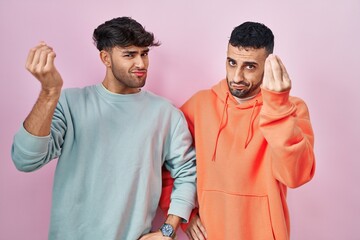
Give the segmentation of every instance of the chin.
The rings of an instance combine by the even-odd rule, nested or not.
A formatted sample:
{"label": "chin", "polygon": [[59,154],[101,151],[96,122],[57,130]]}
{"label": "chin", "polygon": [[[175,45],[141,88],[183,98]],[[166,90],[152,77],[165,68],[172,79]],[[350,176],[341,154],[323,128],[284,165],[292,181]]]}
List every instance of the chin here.
{"label": "chin", "polygon": [[144,81],[143,83],[139,84],[138,88],[140,88],[144,87],[146,82]]}
{"label": "chin", "polygon": [[231,89],[233,90],[230,91],[232,95],[238,98],[243,98],[247,97],[247,92],[243,92],[238,90]]}

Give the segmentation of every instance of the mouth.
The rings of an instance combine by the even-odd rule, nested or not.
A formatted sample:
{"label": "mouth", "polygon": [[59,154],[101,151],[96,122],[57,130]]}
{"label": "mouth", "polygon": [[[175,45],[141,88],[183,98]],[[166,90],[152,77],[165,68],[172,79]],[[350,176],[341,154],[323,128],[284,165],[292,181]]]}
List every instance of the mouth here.
{"label": "mouth", "polygon": [[132,71],[132,73],[138,77],[142,77],[146,75],[147,73],[147,71],[145,70],[135,70],[137,71]]}
{"label": "mouth", "polygon": [[244,84],[241,84],[231,83],[231,87],[236,90],[241,91],[248,88],[248,85],[243,83]]}

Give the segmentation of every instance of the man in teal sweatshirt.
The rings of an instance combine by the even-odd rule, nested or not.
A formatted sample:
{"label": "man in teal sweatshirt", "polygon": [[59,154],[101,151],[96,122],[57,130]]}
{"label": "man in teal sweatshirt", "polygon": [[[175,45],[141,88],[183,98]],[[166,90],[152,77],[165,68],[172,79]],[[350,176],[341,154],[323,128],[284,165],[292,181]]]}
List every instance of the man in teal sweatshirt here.
{"label": "man in teal sweatshirt", "polygon": [[[35,105],[14,137],[12,152],[13,161],[19,170],[27,172],[37,170],[53,159],[58,158],[53,189],[51,220],[49,235],[49,240],[100,240],[173,239],[180,222],[187,221],[194,204],[196,189],[196,175],[195,154],[192,145],[192,138],[182,113],[168,101],[150,92],[141,89],[145,84],[149,62],[148,55],[150,47],[159,45],[152,33],[146,31],[141,24],[128,17],[120,17],[105,22],[94,30],[93,39],[100,53],[100,58],[106,69],[106,74],[102,83],[88,87],[62,90],[63,81],[54,64],[55,54],[54,50],[44,42],[30,50],[25,68],[41,83],[41,90]],[[161,170],[163,163],[175,179],[175,185],[171,197],[171,205],[164,225],[159,229],[151,233],[151,224],[156,212],[162,188]]]}

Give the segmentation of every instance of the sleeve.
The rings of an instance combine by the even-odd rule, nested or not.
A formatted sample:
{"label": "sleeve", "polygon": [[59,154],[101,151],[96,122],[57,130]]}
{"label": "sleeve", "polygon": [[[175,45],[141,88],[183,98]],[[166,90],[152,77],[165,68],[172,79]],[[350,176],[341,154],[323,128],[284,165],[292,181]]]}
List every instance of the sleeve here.
{"label": "sleeve", "polygon": [[[192,138],[187,126],[185,119],[181,113],[179,112],[181,116],[175,127],[169,144],[169,148],[166,155],[164,164],[173,179],[173,186],[171,190],[170,204],[168,214],[176,215],[182,218],[186,221],[188,221],[191,212],[195,205],[196,187],[196,172],[195,151],[192,145]],[[170,185],[168,184],[165,189],[163,184],[163,190],[170,192]],[[171,184],[171,180],[167,183]]]}
{"label": "sleeve", "polygon": [[[196,95],[195,95],[183,104],[180,109],[183,113],[185,117],[191,134],[194,140],[193,143],[194,148],[195,146],[195,150],[196,152],[195,142],[195,138],[194,131],[195,133],[194,124],[194,115],[195,111],[194,110],[196,100]],[[182,223],[181,226],[182,230],[185,232],[187,228],[189,223],[193,218],[194,216],[198,214],[199,210],[198,208],[198,204],[196,201],[195,206],[195,207],[192,211],[189,220],[190,221],[186,223]],[[197,202],[197,197],[196,200]]]}
{"label": "sleeve", "polygon": [[162,169],[162,191],[159,204],[160,209],[162,210],[165,216],[169,213],[168,212],[170,204],[170,199],[171,193],[173,188],[174,180],[171,176],[169,171],[164,167]]}
{"label": "sleeve", "polygon": [[186,119],[189,130],[194,140],[194,146],[195,144],[195,139],[194,130],[195,132],[194,125],[194,115],[193,113],[195,112],[194,107],[195,109],[195,95],[190,99],[183,104],[180,108]]}
{"label": "sleeve", "polygon": [[263,106],[260,113],[260,128],[270,148],[270,156],[272,163],[272,171],[275,178],[282,183],[291,188],[295,188],[300,186],[311,180],[314,175],[315,170],[314,141],[314,136],[310,120],[308,109],[304,101],[300,99],[289,97],[289,91],[285,92],[274,92],[262,89],[263,101]]}
{"label": "sleeve", "polygon": [[63,109],[59,101],[55,110],[52,122],[50,134],[47,136],[41,137],[30,134],[22,125],[19,130],[15,135],[13,141],[11,152],[12,159],[17,169],[24,172],[29,172],[34,171],[40,168],[45,165],[50,161],[60,156],[65,134],[67,129]]}
{"label": "sleeve", "polygon": [[[171,176],[169,171],[164,167],[163,166],[162,173],[162,191],[159,206],[165,216],[168,215],[169,206],[171,201],[170,198],[173,186],[174,180]],[[184,222],[180,225],[183,231],[185,232],[189,223],[192,219],[198,212],[198,207],[195,207],[192,211],[189,218],[188,222]]]}

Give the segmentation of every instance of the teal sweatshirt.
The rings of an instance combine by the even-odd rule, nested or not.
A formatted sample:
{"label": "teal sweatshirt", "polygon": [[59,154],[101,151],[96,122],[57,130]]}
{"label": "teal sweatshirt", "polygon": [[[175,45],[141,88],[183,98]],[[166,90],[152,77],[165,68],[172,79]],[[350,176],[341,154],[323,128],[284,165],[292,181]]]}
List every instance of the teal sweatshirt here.
{"label": "teal sweatshirt", "polygon": [[50,135],[45,137],[33,136],[22,127],[15,135],[12,150],[12,157],[17,169],[27,172],[37,170],[53,159],[58,159],[54,180],[49,240],[134,240],[151,230],[151,224],[157,209],[162,187],[161,170],[164,163],[175,181],[169,213],[179,216],[187,220],[194,205],[196,190],[196,173],[195,154],[192,144],[192,138],[182,113],[168,101],[148,91],[143,90],[135,94],[124,95],[112,93],[105,89],[102,84],[81,88],[63,90],[53,117]]}

